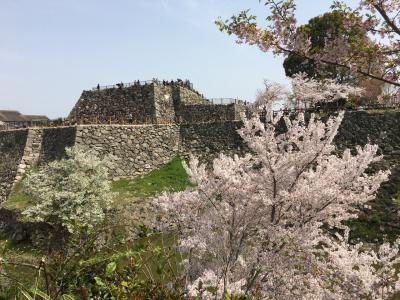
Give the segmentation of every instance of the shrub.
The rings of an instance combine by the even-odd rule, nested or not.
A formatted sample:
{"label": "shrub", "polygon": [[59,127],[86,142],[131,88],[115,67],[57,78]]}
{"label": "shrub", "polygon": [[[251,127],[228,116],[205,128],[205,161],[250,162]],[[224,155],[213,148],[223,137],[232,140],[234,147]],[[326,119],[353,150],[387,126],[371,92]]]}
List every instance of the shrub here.
{"label": "shrub", "polygon": [[104,220],[105,213],[110,207],[113,197],[108,180],[108,171],[107,167],[108,161],[105,159],[99,159],[92,151],[77,146],[66,149],[67,158],[52,162],[40,168],[37,172],[33,172],[28,175],[24,182],[24,186],[27,192],[31,197],[35,205],[25,210],[23,214],[35,221],[43,221],[53,225],[60,226],[67,228],[69,232],[84,231],[91,230],[94,225],[99,223]]}

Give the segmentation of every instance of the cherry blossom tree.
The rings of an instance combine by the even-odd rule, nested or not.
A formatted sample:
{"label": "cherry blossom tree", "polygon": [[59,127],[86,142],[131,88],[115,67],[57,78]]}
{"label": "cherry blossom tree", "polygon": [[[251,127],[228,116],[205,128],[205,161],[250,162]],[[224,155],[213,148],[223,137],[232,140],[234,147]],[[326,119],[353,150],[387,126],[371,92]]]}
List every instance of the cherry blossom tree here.
{"label": "cherry blossom tree", "polygon": [[257,110],[262,109],[265,113],[266,120],[271,120],[273,109],[273,105],[276,103],[281,102],[285,103],[288,102],[289,91],[287,89],[284,85],[266,80],[264,80],[264,88],[257,91],[255,100],[254,105]]}
{"label": "cherry blossom tree", "polygon": [[285,100],[288,93],[287,89],[284,85],[266,80],[264,80],[264,88],[260,90],[257,91],[255,103],[254,104],[259,107],[268,106],[271,102],[274,103],[279,101],[283,101]]}
{"label": "cherry blossom tree", "polygon": [[309,33],[303,30],[299,30],[295,14],[296,6],[294,0],[263,0],[264,4],[269,8],[269,14],[266,19],[267,25],[264,29],[257,25],[256,18],[247,11],[243,11],[229,20],[223,21],[221,19],[216,22],[221,30],[237,36],[239,43],[246,43],[257,46],[264,52],[272,51],[274,54],[286,56],[290,54],[298,56],[318,65],[328,65],[349,70],[353,74],[379,80],[395,86],[400,86],[399,78],[400,72],[400,0],[361,0],[358,8],[352,9],[340,1],[335,1],[332,7],[332,11],[338,11],[343,13],[343,24],[349,31],[354,30],[365,33],[354,36],[348,35],[333,35],[325,39],[323,48],[319,51],[312,51],[312,45]]}
{"label": "cherry blossom tree", "polygon": [[317,80],[309,77],[304,73],[297,73],[291,79],[292,91],[290,92],[284,85],[266,80],[264,82],[264,89],[257,91],[256,99],[254,103],[254,106],[259,109],[264,109],[266,112],[266,120],[271,121],[273,105],[279,102],[287,107],[294,101],[297,108],[311,108],[318,104],[321,105],[331,102],[335,102],[342,99],[346,100],[352,96],[359,96],[365,91],[361,88],[346,84],[340,84],[335,81],[337,80],[329,79]]}
{"label": "cherry blossom tree", "polygon": [[180,239],[179,248],[186,256],[184,263],[188,281],[188,293],[207,299],[219,299],[230,294],[246,295],[256,299],[358,299],[362,298],[381,299],[387,298],[400,288],[393,264],[400,263],[398,241],[395,245],[383,244],[376,253],[362,244],[351,244],[348,239],[349,229],[342,221],[356,218],[360,207],[367,207],[366,203],[374,197],[381,183],[387,179],[389,171],[380,171],[372,175],[365,172],[370,163],[378,161],[382,158],[376,154],[377,146],[368,144],[363,147],[357,147],[357,153],[353,155],[347,150],[340,156],[335,154],[335,147],[332,143],[343,117],[343,112],[323,123],[313,115],[307,123],[301,113],[295,118],[283,117],[287,130],[281,134],[275,130],[282,115],[272,117],[270,123],[262,123],[257,115],[249,120],[242,116],[244,125],[238,132],[252,152],[242,157],[229,157],[222,154],[214,160],[211,170],[192,157],[186,168],[194,187],[185,191],[172,194],[165,194],[155,200],[156,205],[176,222]]}
{"label": "cherry blossom tree", "polygon": [[331,79],[317,80],[310,78],[309,79],[305,73],[297,73],[292,79],[292,83],[293,97],[299,102],[304,104],[305,108],[314,106],[317,104],[324,104],[330,102],[334,102],[343,99],[347,99],[351,96],[360,96],[364,89],[347,84],[338,84],[335,80]]}
{"label": "cherry blossom tree", "polygon": [[385,85],[381,93],[378,97],[378,102],[380,102],[382,104],[386,104],[388,103],[389,105],[398,106],[400,103],[400,88],[389,85]]}

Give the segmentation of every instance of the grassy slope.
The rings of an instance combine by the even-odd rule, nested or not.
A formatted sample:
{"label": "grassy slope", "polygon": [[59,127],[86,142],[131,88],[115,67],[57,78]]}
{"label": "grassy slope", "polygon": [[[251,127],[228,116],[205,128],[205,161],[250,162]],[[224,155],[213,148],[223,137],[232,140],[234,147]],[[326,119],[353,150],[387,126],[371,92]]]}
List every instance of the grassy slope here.
{"label": "grassy slope", "polygon": [[165,191],[169,191],[171,192],[184,190],[190,183],[188,176],[182,165],[180,157],[176,157],[168,163],[157,170],[155,170],[145,175],[132,179],[122,179],[112,183],[112,190],[118,194],[115,199],[116,204],[124,203],[135,198],[145,198],[155,196]]}
{"label": "grassy slope", "polygon": [[23,186],[22,181],[21,179],[14,187],[9,197],[6,202],[4,202],[1,206],[8,209],[13,210],[18,210],[18,211],[22,210],[28,206],[29,206],[30,201],[30,197],[23,190]]}
{"label": "grassy slope", "polygon": [[[185,189],[190,184],[189,179],[182,165],[180,157],[175,157],[164,166],[145,175],[130,179],[123,179],[113,182],[112,183],[112,191],[116,193],[114,201],[116,205],[122,204],[140,198],[145,198],[157,195],[165,191],[180,191]],[[22,179],[16,184],[7,201],[0,205],[8,209],[17,210],[22,210],[30,205],[30,199],[23,189]]]}

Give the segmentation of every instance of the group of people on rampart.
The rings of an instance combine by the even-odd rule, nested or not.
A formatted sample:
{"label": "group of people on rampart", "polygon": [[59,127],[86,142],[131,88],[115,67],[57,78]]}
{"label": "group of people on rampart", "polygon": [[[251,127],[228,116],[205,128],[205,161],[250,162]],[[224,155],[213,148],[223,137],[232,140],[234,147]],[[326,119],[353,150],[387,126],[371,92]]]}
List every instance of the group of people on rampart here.
{"label": "group of people on rampart", "polygon": [[155,78],[154,78],[150,81],[143,81],[137,80],[131,83],[125,83],[121,82],[111,86],[107,86],[103,87],[98,84],[97,85],[95,89],[99,91],[105,88],[114,88],[123,89],[124,87],[135,86],[147,85],[153,83],[161,84],[164,86],[178,86],[186,88],[190,90],[203,98],[204,98],[204,95],[200,93],[193,88],[193,84],[188,80],[177,79],[176,81],[172,80],[171,81],[165,80],[161,81]]}

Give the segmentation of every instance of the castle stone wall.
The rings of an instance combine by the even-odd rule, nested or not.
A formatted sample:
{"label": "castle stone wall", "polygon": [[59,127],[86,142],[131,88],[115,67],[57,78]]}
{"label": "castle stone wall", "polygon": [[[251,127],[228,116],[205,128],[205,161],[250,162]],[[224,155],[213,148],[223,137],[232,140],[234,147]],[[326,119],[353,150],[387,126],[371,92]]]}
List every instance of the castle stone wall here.
{"label": "castle stone wall", "polygon": [[226,105],[205,104],[197,105],[188,105],[181,107],[180,114],[180,118],[182,122],[187,123],[213,122],[227,121],[240,120],[240,113],[243,112],[248,116],[252,115],[250,109],[244,105],[232,104]]}
{"label": "castle stone wall", "polygon": [[370,170],[386,169],[390,168],[391,172],[389,181],[382,184],[381,189],[378,196],[387,199],[390,203],[397,193],[400,193],[400,112],[369,113],[360,111],[361,112],[347,112],[345,115],[334,141],[340,153],[345,148],[355,149],[357,145],[363,146],[368,143],[379,145],[378,154],[383,155],[383,160],[373,165]]}
{"label": "castle stone wall", "polygon": [[244,144],[241,138],[237,132],[237,129],[243,124],[239,121],[229,121],[225,122],[216,122],[192,124],[181,124],[180,127],[181,145],[180,152],[185,158],[192,154],[198,157],[203,161],[210,162],[222,152],[229,155],[244,153],[247,148]]}
{"label": "castle stone wall", "polygon": [[113,165],[110,174],[113,177],[129,177],[143,174],[155,169],[167,162],[178,153],[179,147],[179,126],[175,125],[139,125],[135,126],[125,125],[106,125],[102,126],[78,126],[76,134],[76,144],[86,146],[92,149],[101,157],[109,155]]}
{"label": "castle stone wall", "polygon": [[201,95],[196,91],[179,86],[178,85],[178,89],[180,104],[183,105],[194,105],[205,104],[209,104],[209,102]]}
{"label": "castle stone wall", "polygon": [[175,108],[179,100],[179,95],[173,91],[177,88],[171,85],[164,86],[158,84],[154,84],[154,93],[155,117],[158,122],[168,121],[175,122]]}
{"label": "castle stone wall", "polygon": [[75,143],[76,131],[76,127],[59,127],[57,128],[44,128],[42,132],[42,137],[40,153],[39,159],[39,163],[45,163],[54,160],[63,158],[65,155],[65,147],[72,147]]}
{"label": "castle stone wall", "polygon": [[30,169],[34,165],[46,163],[64,157],[66,147],[70,147],[74,145],[76,127],[59,127],[57,128],[30,128],[28,131],[27,138],[23,154],[18,166],[16,180],[20,180],[26,171]]}
{"label": "castle stone wall", "polygon": [[21,179],[25,172],[33,166],[38,163],[42,146],[42,141],[43,129],[35,128],[30,128],[27,133],[27,137],[22,157],[18,165],[17,175],[15,179],[17,181]]}
{"label": "castle stone wall", "polygon": [[20,129],[22,130],[0,131],[0,203],[6,200],[10,192],[17,174],[18,168],[23,155],[28,134],[28,129]]}
{"label": "castle stone wall", "polygon": [[101,90],[89,91],[84,91],[70,114],[68,119],[75,120],[82,122],[86,120],[94,123],[96,118],[106,121],[111,118],[114,122],[120,120],[127,120],[131,114],[135,122],[145,122],[150,120],[155,117],[154,94],[154,84],[147,84],[143,85],[136,85],[120,89],[118,88],[113,88]]}
{"label": "castle stone wall", "polygon": [[[357,222],[363,224],[364,228],[374,228],[377,232],[382,231],[381,239],[384,233],[392,236],[400,234],[400,217],[398,213],[399,209],[398,205],[394,203],[394,199],[400,200],[400,112],[369,113],[365,112],[354,112],[352,113],[346,113],[338,132],[335,141],[339,149],[348,148],[353,148],[357,145],[364,145],[368,142],[379,145],[378,152],[383,156],[383,160],[372,165],[370,171],[374,172],[383,169],[390,169],[391,173],[389,180],[381,185],[375,200],[371,202],[372,210],[367,210],[359,218]],[[365,236],[366,239],[374,240],[376,237],[372,236]],[[360,233],[365,235],[365,231]]]}
{"label": "castle stone wall", "polygon": [[[6,131],[0,131],[0,201],[6,198],[15,179],[21,177],[23,173],[35,163],[42,163],[63,157],[65,147],[75,144],[85,145],[93,149],[101,156],[109,154],[113,155],[114,167],[111,171],[111,177],[130,177],[146,173],[157,168],[179,153],[186,157],[191,153],[209,161],[221,152],[230,154],[247,152],[246,148],[236,131],[241,125],[240,121],[194,123],[175,125],[83,125],[75,127],[52,128]],[[385,206],[389,210],[393,209],[392,199],[400,196],[400,173],[400,113],[391,112],[379,113],[354,112],[346,114],[335,141],[340,149],[357,145],[363,145],[369,141],[379,144],[379,150],[384,156],[384,160],[371,168],[391,168],[392,173],[389,182],[383,184],[378,196],[382,200],[379,204]],[[395,219],[395,214],[386,214],[391,216]]]}
{"label": "castle stone wall", "polygon": [[208,102],[197,92],[187,87],[176,84],[169,84],[165,85],[158,82],[139,84],[127,87],[119,88],[111,88],[99,90],[84,91],[68,117],[70,120],[91,124],[99,122],[103,124],[109,122],[122,124],[128,122],[132,116],[133,123],[158,123],[168,121],[174,121],[176,116],[176,112],[179,111],[181,106],[197,104],[207,104]]}
{"label": "castle stone wall", "polygon": [[[172,122],[176,120],[176,118],[182,116],[182,111],[186,110],[187,106],[198,105],[209,105],[208,101],[203,98],[199,93],[193,90],[177,85],[168,85],[154,84],[154,99],[156,115],[156,120],[159,122],[170,121]],[[194,119],[192,122],[196,122]]]}
{"label": "castle stone wall", "polygon": [[235,107],[234,103],[229,105],[189,105],[181,107],[180,113],[181,121],[187,123],[211,122],[215,122],[227,120],[235,120],[236,115],[235,112]]}

